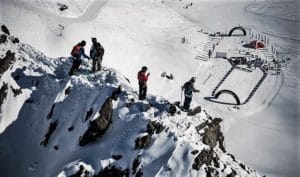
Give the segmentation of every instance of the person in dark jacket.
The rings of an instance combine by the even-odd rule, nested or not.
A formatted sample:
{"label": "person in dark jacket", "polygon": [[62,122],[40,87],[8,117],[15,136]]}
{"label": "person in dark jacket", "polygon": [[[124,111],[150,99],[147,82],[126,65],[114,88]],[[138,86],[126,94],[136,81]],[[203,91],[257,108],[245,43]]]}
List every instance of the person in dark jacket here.
{"label": "person in dark jacket", "polygon": [[192,100],[193,94],[193,92],[200,92],[200,91],[194,88],[195,78],[196,77],[193,77],[182,86],[182,90],[184,91],[184,96],[185,96],[183,108],[184,111],[188,111],[190,109],[190,105]]}
{"label": "person in dark jacket", "polygon": [[77,70],[78,70],[80,66],[82,61],[81,58],[84,57],[88,59],[90,58],[85,54],[84,45],[85,47],[86,43],[84,40],[82,41],[73,47],[71,54],[72,55],[73,63],[73,64],[69,72],[70,77],[76,69]]}
{"label": "person in dark jacket", "polygon": [[146,98],[147,92],[147,81],[150,74],[151,73],[147,73],[148,68],[145,66],[144,65],[138,73],[138,77],[137,75],[138,79],[139,87],[139,99],[142,100]]}
{"label": "person in dark jacket", "polygon": [[104,49],[102,45],[99,42],[98,43],[96,38],[92,38],[92,46],[90,50],[90,56],[92,60],[93,64],[92,62],[93,67],[92,65],[92,70],[93,72],[98,71],[102,70],[101,69],[101,65],[104,53]]}

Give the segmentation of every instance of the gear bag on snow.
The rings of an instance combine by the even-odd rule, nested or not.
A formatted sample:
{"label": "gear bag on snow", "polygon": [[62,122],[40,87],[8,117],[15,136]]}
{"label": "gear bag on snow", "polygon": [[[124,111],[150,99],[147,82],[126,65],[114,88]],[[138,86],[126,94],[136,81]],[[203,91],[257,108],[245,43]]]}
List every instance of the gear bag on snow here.
{"label": "gear bag on snow", "polygon": [[71,52],[71,56],[75,57],[78,53],[79,54],[81,47],[82,46],[76,45],[75,45],[72,50]]}

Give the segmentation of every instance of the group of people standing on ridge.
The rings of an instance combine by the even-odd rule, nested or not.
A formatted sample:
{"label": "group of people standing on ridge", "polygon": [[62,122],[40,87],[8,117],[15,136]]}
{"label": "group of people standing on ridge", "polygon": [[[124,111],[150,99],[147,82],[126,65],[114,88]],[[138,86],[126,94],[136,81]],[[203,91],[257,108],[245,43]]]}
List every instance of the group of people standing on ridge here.
{"label": "group of people standing on ridge", "polygon": [[[73,60],[73,64],[69,72],[69,76],[73,75],[74,71],[79,69],[80,66],[82,61],[82,57],[89,59],[92,59],[92,70],[93,72],[100,71],[101,69],[101,65],[104,53],[104,49],[102,45],[98,42],[96,38],[91,38],[92,42],[92,45],[90,51],[90,56],[86,56],[84,48],[86,44],[87,43],[83,40],[73,47],[71,54]],[[185,82],[183,86],[181,88],[184,93],[185,99],[184,98],[184,103],[182,109],[183,111],[187,111],[189,110],[193,95],[194,92],[199,92],[199,90],[194,88],[194,84],[196,79],[195,77],[192,77],[189,81]],[[146,99],[147,91],[147,82],[150,75],[146,66],[143,66],[140,71],[139,70],[137,76],[139,87],[139,99],[142,100]]]}
{"label": "group of people standing on ridge", "polygon": [[72,50],[71,53],[72,58],[73,62],[72,66],[69,72],[70,77],[72,74],[73,76],[74,71],[79,69],[80,65],[81,65],[82,59],[83,57],[88,59],[92,59],[92,70],[93,72],[100,71],[101,69],[101,65],[104,53],[104,49],[100,42],[97,41],[97,39],[92,37],[91,39],[92,43],[92,45],[90,51],[90,56],[87,56],[85,53],[84,46],[85,48],[86,43],[84,40],[75,45]]}
{"label": "group of people standing on ridge", "polygon": [[[190,106],[194,92],[201,92],[197,89],[195,89],[194,84],[197,78],[193,77],[188,81],[184,83],[184,84],[181,88],[184,93],[185,99],[184,98],[184,103],[182,109],[183,111],[187,111],[190,110]],[[143,66],[137,75],[139,87],[139,98],[140,100],[144,100],[146,98],[147,92],[147,82],[150,74],[149,72],[147,73],[148,68],[145,66]]]}

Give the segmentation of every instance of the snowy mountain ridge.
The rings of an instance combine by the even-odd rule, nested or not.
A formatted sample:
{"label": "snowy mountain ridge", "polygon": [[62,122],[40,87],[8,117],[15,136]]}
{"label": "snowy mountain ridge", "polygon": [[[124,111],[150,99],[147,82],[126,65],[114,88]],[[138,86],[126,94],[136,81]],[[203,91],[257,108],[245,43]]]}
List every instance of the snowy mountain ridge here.
{"label": "snowy mountain ridge", "polygon": [[[17,42],[14,37],[1,33],[0,36],[7,36],[7,40],[0,44],[1,69],[5,70],[1,75],[0,87],[1,91],[0,100],[1,105],[0,166],[2,174],[7,177],[14,176],[56,176],[60,177],[75,176],[127,176],[146,177],[154,176],[159,177],[170,176],[174,177],[193,176],[260,176],[257,172],[241,163],[226,151],[223,143],[224,137],[221,131],[220,118],[213,118],[202,108],[198,114],[189,116],[184,112],[176,111],[173,116],[168,109],[173,105],[161,97],[149,96],[147,101],[138,101],[137,93],[131,87],[127,79],[117,71],[107,68],[95,74],[90,74],[91,65],[85,60],[78,74],[71,77],[67,76],[68,70],[71,66],[71,60],[67,58],[48,58],[40,52],[25,44]],[[79,142],[95,120],[96,121],[111,111],[111,118],[108,123],[108,127],[104,127],[105,132],[93,142],[80,147]],[[118,88],[122,88],[116,98],[109,99]],[[105,113],[104,107],[109,109]]]}

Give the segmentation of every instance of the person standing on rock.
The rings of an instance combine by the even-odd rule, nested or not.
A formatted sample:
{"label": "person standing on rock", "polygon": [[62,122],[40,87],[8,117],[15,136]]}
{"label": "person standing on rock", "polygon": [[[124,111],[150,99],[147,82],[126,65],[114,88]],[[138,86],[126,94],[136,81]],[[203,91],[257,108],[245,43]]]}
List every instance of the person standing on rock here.
{"label": "person standing on rock", "polygon": [[85,54],[84,47],[86,44],[86,43],[84,40],[82,41],[73,47],[72,52],[71,50],[71,55],[73,60],[73,64],[69,72],[70,77],[76,69],[77,70],[78,70],[81,64],[82,60],[81,61],[82,56],[88,59],[90,58]]}
{"label": "person standing on rock", "polygon": [[184,91],[184,96],[185,96],[183,108],[184,111],[188,111],[190,109],[190,105],[192,100],[193,94],[193,92],[200,92],[200,91],[194,88],[195,78],[196,77],[192,77],[189,81],[185,82],[185,83],[182,87],[182,91]]}
{"label": "person standing on rock", "polygon": [[92,59],[93,64],[92,62],[93,67],[92,65],[92,70],[93,72],[100,71],[101,69],[101,65],[104,53],[104,49],[102,45],[99,42],[98,43],[96,38],[92,38],[92,46],[90,50],[90,56]]}
{"label": "person standing on rock", "polygon": [[139,99],[142,100],[146,98],[147,92],[147,81],[150,74],[151,73],[147,73],[148,68],[145,66],[144,65],[138,73],[138,77],[137,75],[138,79],[139,89]]}

